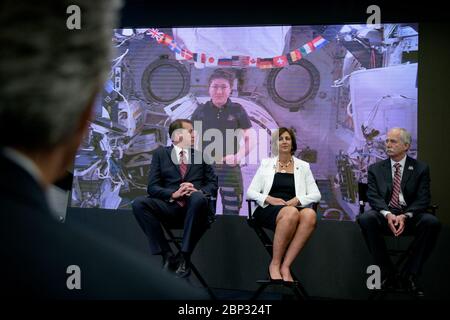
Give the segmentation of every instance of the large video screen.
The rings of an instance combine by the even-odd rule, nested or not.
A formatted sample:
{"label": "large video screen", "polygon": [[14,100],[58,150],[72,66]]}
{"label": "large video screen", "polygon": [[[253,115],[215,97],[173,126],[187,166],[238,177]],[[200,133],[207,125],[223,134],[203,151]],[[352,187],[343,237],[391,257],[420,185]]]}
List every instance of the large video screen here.
{"label": "large video screen", "polygon": [[[203,126],[217,124],[223,128],[232,123],[252,132],[253,143],[250,151],[237,166],[226,168],[217,161],[215,168],[219,178],[219,192],[217,200],[217,214],[247,216],[246,191],[262,159],[272,156],[270,138],[274,129],[281,127],[292,128],[296,134],[298,148],[294,155],[309,163],[322,195],[318,210],[321,219],[354,221],[358,211],[358,182],[367,182],[367,165],[385,158],[384,142],[388,128],[403,127],[412,133],[413,141],[409,155],[417,157],[417,110],[418,24],[398,24],[376,25],[340,25],[174,28],[162,28],[120,29],[114,30],[112,41],[116,49],[109,78],[95,104],[95,113],[89,131],[75,157],[71,207],[113,209],[130,209],[133,199],[146,193],[153,152],[160,146],[171,145],[167,127],[173,120],[183,118],[191,119],[193,114],[212,99],[208,79],[219,68],[233,75],[234,79],[228,99],[242,107],[240,115],[226,114],[203,119]],[[239,135],[234,140],[239,148],[244,143]]]}

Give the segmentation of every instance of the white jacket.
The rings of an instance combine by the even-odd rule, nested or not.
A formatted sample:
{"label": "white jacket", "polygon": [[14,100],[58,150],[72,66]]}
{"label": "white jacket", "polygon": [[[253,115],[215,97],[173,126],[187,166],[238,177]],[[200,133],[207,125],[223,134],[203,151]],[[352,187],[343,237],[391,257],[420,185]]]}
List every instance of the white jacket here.
{"label": "white jacket", "polygon": [[[321,198],[321,195],[311,171],[309,163],[301,160],[293,156],[294,162],[294,173],[295,191],[296,197],[300,202],[303,207],[315,202],[319,202]],[[271,190],[277,166],[278,157],[273,157],[271,158],[263,159],[247,191],[247,196],[249,199],[256,200],[257,204],[263,208],[268,205],[265,200]]]}

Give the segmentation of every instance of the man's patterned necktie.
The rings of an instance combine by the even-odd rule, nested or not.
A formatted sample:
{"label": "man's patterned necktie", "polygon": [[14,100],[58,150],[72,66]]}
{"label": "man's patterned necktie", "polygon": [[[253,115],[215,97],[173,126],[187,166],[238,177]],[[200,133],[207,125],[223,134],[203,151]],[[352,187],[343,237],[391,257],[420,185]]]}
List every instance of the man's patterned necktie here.
{"label": "man's patterned necktie", "polygon": [[[186,157],[184,156],[184,152],[182,149],[180,152],[180,162],[179,167],[182,180],[183,181],[186,174],[187,168]],[[183,197],[177,200],[176,202],[182,207],[183,207],[186,205],[186,201],[184,195]]]}
{"label": "man's patterned necktie", "polygon": [[399,201],[399,196],[401,188],[401,170],[400,172],[401,164],[397,162],[394,166],[395,170],[394,176],[393,189],[391,199],[389,205],[390,207],[398,209],[402,209],[401,208]]}

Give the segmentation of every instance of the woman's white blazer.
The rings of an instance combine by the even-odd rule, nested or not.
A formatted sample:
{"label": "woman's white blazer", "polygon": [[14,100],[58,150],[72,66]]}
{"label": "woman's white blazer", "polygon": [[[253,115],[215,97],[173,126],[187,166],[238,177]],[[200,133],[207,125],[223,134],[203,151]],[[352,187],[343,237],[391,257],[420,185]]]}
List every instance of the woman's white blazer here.
{"label": "woman's white blazer", "polygon": [[[293,157],[294,161],[294,173],[295,193],[296,197],[300,202],[302,207],[308,206],[309,204],[320,201],[321,195],[311,171],[309,163],[306,162],[295,157]],[[265,201],[272,187],[273,182],[277,167],[278,157],[273,157],[271,158],[263,159],[247,191],[247,198],[251,199],[256,201],[258,205],[264,208],[268,205]]]}

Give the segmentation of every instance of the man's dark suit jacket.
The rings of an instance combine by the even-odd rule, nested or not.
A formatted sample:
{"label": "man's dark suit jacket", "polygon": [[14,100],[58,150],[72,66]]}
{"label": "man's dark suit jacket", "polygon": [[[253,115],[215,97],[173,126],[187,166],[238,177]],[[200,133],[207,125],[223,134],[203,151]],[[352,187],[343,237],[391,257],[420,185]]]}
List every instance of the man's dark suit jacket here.
{"label": "man's dark suit jacket", "polygon": [[[26,171],[5,157],[0,153],[0,175],[1,259],[0,268],[2,277],[0,294],[3,298],[26,297],[41,299],[201,299],[206,297],[203,293],[167,275],[147,257],[112,238],[108,238],[79,225],[68,225],[57,222],[51,215],[44,191]],[[69,276],[66,272],[69,265],[78,265],[81,271],[81,290],[67,290],[66,282]]]}
{"label": "man's dark suit jacket", "polygon": [[[404,212],[421,213],[426,212],[429,206],[431,197],[430,192],[430,174],[428,165],[424,163],[407,156],[403,170],[403,174],[401,182],[401,188],[407,207],[403,209]],[[378,211],[385,210],[389,211],[388,207],[391,197],[393,186],[392,172],[391,165],[391,160],[387,159],[376,163],[369,166],[368,175],[368,188],[367,195],[369,203],[374,210]]]}
{"label": "man's dark suit jacket", "polygon": [[[218,179],[208,161],[205,162],[202,158],[202,153],[197,150],[191,149],[190,159],[184,179],[182,181],[179,165],[172,160],[171,154],[174,146],[168,147],[161,147],[156,150],[153,155],[151,168],[149,176],[149,182],[147,190],[149,196],[163,200],[169,201],[172,194],[178,190],[182,182],[189,182],[193,184],[196,189],[213,198],[217,197],[218,183]],[[210,206],[211,211],[210,215],[215,215],[215,206]],[[196,158],[202,162],[198,164],[193,163]],[[176,160],[175,154],[173,159]]]}

